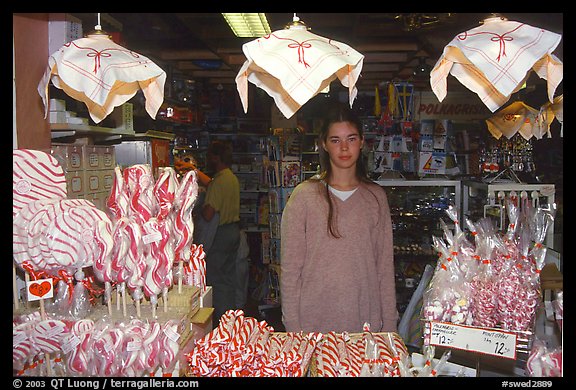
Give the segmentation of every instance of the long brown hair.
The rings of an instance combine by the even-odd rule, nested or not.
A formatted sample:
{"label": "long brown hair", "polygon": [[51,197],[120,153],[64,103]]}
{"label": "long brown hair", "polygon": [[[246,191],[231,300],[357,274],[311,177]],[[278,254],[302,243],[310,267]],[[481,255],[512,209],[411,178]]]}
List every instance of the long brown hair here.
{"label": "long brown hair", "polygon": [[[320,173],[308,180],[322,182],[325,188],[325,196],[329,206],[327,228],[329,233],[336,238],[341,238],[334,220],[334,202],[328,186],[329,186],[332,175],[332,168],[329,154],[320,146],[328,141],[328,134],[331,126],[336,123],[347,122],[357,129],[360,139],[364,139],[362,123],[354,112],[346,106],[340,106],[335,110],[330,112],[324,122],[318,137],[318,144],[320,168]],[[356,163],[356,178],[361,182],[372,182],[369,178],[364,154],[361,152]]]}

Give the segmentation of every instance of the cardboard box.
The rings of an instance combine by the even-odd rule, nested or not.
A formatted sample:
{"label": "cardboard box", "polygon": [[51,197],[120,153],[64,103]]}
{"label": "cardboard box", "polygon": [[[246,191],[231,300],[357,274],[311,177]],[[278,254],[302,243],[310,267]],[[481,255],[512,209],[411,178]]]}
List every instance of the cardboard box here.
{"label": "cardboard box", "polygon": [[102,192],[88,193],[84,194],[83,198],[90,201],[94,203],[95,207],[102,211],[106,212],[108,211],[106,203],[109,196],[109,191],[104,191]]}
{"label": "cardboard box", "polygon": [[114,146],[97,145],[82,145],[84,165],[84,170],[91,170],[114,169],[115,165],[116,165],[115,148]]}
{"label": "cardboard box", "polygon": [[191,328],[194,333],[194,338],[198,339],[204,336],[213,330],[213,316],[214,308],[208,307],[204,307],[199,310],[191,319]]}
{"label": "cardboard box", "polygon": [[122,105],[114,108],[110,116],[115,123],[115,129],[119,130],[132,132],[134,131],[133,120],[133,103],[125,103]]}
{"label": "cardboard box", "polygon": [[61,48],[64,44],[83,37],[83,32],[81,20],[69,14],[61,13],[49,13],[48,30],[49,55],[53,54]]}
{"label": "cardboard box", "polygon": [[49,99],[49,111],[52,112],[65,112],[66,110],[66,104],[65,100],[61,99],[58,99],[53,98]]}
{"label": "cardboard box", "polygon": [[59,162],[62,168],[65,172],[83,170],[84,166],[83,150],[81,145],[68,144],[56,143],[52,143],[50,152]]}
{"label": "cardboard box", "polygon": [[114,169],[106,169],[99,171],[100,173],[100,180],[102,184],[103,190],[109,193],[113,185],[115,178],[115,173]]}
{"label": "cardboard box", "polygon": [[86,188],[85,177],[84,171],[70,171],[65,173],[66,180],[67,186],[67,193],[69,198],[78,198],[79,194],[83,196],[86,192]]}
{"label": "cardboard box", "polygon": [[99,192],[103,191],[103,184],[101,178],[101,170],[89,170],[84,171],[85,179],[84,178],[85,188],[85,193],[92,193]]}
{"label": "cardboard box", "polygon": [[204,308],[208,307],[212,307],[212,286],[206,286],[206,290],[202,292],[201,292],[199,301],[200,303],[200,307]]}

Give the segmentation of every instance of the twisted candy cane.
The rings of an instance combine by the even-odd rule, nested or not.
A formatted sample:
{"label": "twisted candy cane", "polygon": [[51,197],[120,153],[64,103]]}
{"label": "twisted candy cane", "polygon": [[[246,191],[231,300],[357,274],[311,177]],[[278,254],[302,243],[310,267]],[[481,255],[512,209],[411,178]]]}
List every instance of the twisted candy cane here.
{"label": "twisted candy cane", "polygon": [[163,220],[167,218],[173,206],[178,186],[178,179],[175,170],[171,167],[160,167],[161,174],[153,188],[153,193],[158,204],[159,210],[157,217],[159,220]]}
{"label": "twisted candy cane", "polygon": [[175,252],[176,258],[180,260],[188,261],[190,257],[190,246],[192,242],[194,226],[192,215],[192,208],[197,198],[198,186],[196,175],[194,171],[189,171],[184,176],[177,190],[175,200],[175,209],[176,213],[175,220],[175,228],[174,230],[176,239]]}
{"label": "twisted candy cane", "polygon": [[164,374],[170,376],[178,360],[179,346],[178,340],[180,336],[178,332],[178,322],[174,320],[170,320],[162,325],[159,347],[160,345],[159,363]]}
{"label": "twisted candy cane", "polygon": [[120,368],[116,359],[116,355],[120,350],[120,346],[122,342],[123,335],[120,329],[113,327],[113,328],[104,330],[97,339],[93,340],[92,349],[95,374],[99,376],[114,376],[118,374]]}
{"label": "twisted candy cane", "polygon": [[80,343],[68,354],[66,362],[69,372],[80,374],[84,374],[89,372],[90,364],[90,351],[92,332],[94,328],[94,321],[87,319],[78,320],[72,327],[71,333],[80,339]]}
{"label": "twisted candy cane", "polygon": [[124,180],[122,171],[120,167],[116,166],[114,180],[106,204],[115,220],[122,218],[128,217],[130,208],[129,204],[130,202],[130,197],[128,192],[128,188]]}
{"label": "twisted candy cane", "polygon": [[155,370],[158,365],[159,361],[160,347],[160,337],[161,325],[155,321],[150,324],[149,329],[144,338],[143,343],[143,351],[146,357],[145,364],[145,370],[151,373]]}
{"label": "twisted candy cane", "polygon": [[131,214],[136,220],[142,224],[148,221],[153,215],[155,211],[155,200],[152,193],[153,185],[152,186],[153,178],[150,165],[146,164],[137,164],[124,169],[123,173],[125,182],[127,183],[130,196],[129,209]]}

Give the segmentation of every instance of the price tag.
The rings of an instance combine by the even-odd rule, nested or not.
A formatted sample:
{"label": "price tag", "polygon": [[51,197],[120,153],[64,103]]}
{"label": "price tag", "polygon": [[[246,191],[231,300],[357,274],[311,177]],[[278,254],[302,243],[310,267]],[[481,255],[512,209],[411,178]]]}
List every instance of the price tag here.
{"label": "price tag", "polygon": [[433,345],[481,353],[516,360],[516,351],[517,337],[514,333],[489,329],[476,328],[453,324],[430,321],[430,344]]}

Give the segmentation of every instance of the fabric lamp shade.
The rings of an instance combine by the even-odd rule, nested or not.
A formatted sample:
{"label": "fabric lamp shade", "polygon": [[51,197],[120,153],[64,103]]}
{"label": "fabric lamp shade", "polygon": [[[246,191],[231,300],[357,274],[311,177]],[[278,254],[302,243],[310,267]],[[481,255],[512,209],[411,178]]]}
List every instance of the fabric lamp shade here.
{"label": "fabric lamp shade", "polygon": [[286,118],[292,117],[302,105],[327,87],[333,80],[338,79],[349,90],[349,102],[351,107],[357,95],[356,83],[361,72],[364,56],[346,44],[311,33],[307,29],[290,27],[264,36],[244,44],[242,48],[247,59],[236,76],[237,88],[245,113],[248,111],[248,81],[266,91]]}
{"label": "fabric lamp shade", "polygon": [[470,90],[476,93],[492,112],[496,111],[509,100],[511,95],[521,89],[533,69],[540,78],[547,80],[547,94],[551,103],[557,87],[563,79],[563,62],[552,53],[560,43],[562,35],[515,21],[509,21],[504,18],[497,17],[486,19],[482,25],[459,34],[446,45],[441,56],[430,73],[430,82],[432,90],[441,102],[447,94],[447,75],[451,74]]}
{"label": "fabric lamp shade", "polygon": [[549,138],[551,137],[550,130],[550,126],[554,119],[558,120],[561,125],[560,136],[563,136],[563,95],[558,95],[560,96],[555,97],[552,103],[547,102],[540,108],[539,115],[539,120],[541,124],[540,132],[537,134],[535,134],[536,138],[540,139],[547,133]]}
{"label": "fabric lamp shade", "polygon": [[118,45],[105,34],[91,34],[86,37],[72,41],[64,45],[49,57],[48,66],[38,86],[38,91],[44,103],[46,117],[49,110],[49,83],[62,90],[71,97],[86,104],[91,118],[97,124],[113,111],[115,107],[121,105],[130,99],[141,89],[146,99],[145,108],[149,115],[154,119],[164,99],[164,86],[166,79],[166,73],[157,65],[148,58],[142,55]]}
{"label": "fabric lamp shade", "polygon": [[518,132],[527,140],[540,133],[539,111],[531,107],[520,101],[517,101],[500,110],[497,114],[486,120],[486,123],[489,131],[495,138],[499,139],[503,135],[510,139]]}

